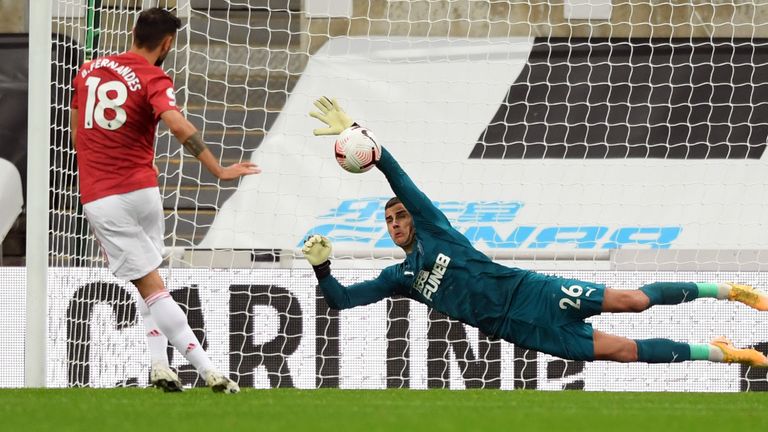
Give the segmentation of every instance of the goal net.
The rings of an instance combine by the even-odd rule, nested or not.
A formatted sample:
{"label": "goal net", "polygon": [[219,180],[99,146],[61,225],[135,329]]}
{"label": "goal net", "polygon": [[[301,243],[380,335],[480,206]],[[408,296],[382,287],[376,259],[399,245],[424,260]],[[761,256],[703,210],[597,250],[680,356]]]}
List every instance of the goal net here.
{"label": "goal net", "polygon": [[[341,312],[329,308],[298,249],[308,235],[323,234],[334,243],[334,274],[345,285],[370,278],[404,257],[388,236],[382,214],[392,191],[378,170],[355,175],[343,171],[332,156],[332,138],[311,135],[321,125],[307,114],[318,96],[335,97],[357,122],[371,129],[423,191],[477,248],[502,263],[631,289],[656,280],[685,281],[732,280],[768,288],[765,161],[763,155],[768,137],[768,52],[763,3],[569,0],[562,2],[443,0],[408,1],[236,0],[52,0],[54,29],[52,86],[48,386],[147,385],[149,358],[131,284],[111,277],[81,211],[69,124],[71,80],[82,61],[128,50],[132,25],[142,7],[171,7],[184,23],[163,66],[174,81],[179,105],[223,165],[250,160],[262,166],[263,174],[223,183],[206,171],[161,125],[155,147],[166,220],[165,242],[169,258],[160,271],[215,363],[245,387],[456,388],[717,391],[767,390],[766,373],[735,365],[692,363],[659,365],[570,362],[498,341],[411,300],[396,298]],[[768,320],[758,313],[730,303],[703,300],[674,307],[658,307],[639,315],[607,315],[590,320],[600,330],[635,338],[663,337],[700,344],[722,334],[738,345],[768,350]],[[186,385],[202,385],[197,375],[179,354],[168,350]]]}

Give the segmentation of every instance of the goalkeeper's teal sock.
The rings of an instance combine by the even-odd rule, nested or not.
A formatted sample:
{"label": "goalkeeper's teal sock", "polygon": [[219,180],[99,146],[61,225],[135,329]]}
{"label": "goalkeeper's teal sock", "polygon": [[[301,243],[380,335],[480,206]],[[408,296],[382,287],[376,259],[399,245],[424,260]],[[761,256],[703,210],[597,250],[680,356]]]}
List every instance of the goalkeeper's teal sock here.
{"label": "goalkeeper's teal sock", "polygon": [[[635,340],[637,347],[638,361],[648,363],[669,363],[686,361],[692,359],[692,352],[691,345],[677,342],[667,339],[644,339],[640,340]],[[697,351],[697,355],[700,355],[701,351]]]}
{"label": "goalkeeper's teal sock", "polygon": [[649,306],[677,304],[697,299],[699,292],[697,284],[688,282],[655,282],[641,287],[640,290],[647,295],[650,301]]}
{"label": "goalkeeper's teal sock", "polygon": [[678,282],[655,282],[641,287],[640,290],[647,295],[650,301],[649,306],[678,304],[691,301],[697,298],[708,297],[722,299],[727,299],[731,288],[729,284]]}
{"label": "goalkeeper's teal sock", "polygon": [[690,360],[706,360],[714,362],[724,362],[724,355],[723,351],[719,348],[711,344],[690,344]]}
{"label": "goalkeeper's teal sock", "polygon": [[698,291],[698,297],[703,298],[703,297],[716,298],[722,300],[728,299],[732,288],[730,284],[724,283],[697,283]]}

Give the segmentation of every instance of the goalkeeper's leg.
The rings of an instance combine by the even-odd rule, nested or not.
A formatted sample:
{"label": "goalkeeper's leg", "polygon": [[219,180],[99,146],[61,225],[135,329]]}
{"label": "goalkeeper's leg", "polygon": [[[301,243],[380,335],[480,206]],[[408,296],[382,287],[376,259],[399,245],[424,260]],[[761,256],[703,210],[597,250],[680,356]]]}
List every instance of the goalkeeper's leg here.
{"label": "goalkeeper's leg", "polygon": [[132,281],[139,291],[147,305],[150,312],[160,330],[177,350],[193,365],[214,391],[232,393],[239,391],[238,385],[222,374],[216,369],[205,351],[189,326],[185,314],[165,289],[163,282],[158,272],[154,271],[139,279]]}
{"label": "goalkeeper's leg", "polygon": [[602,312],[639,312],[655,305],[667,305],[678,304],[694,300],[698,298],[714,298],[724,300],[737,301],[761,311],[768,311],[768,295],[758,291],[747,285],[742,285],[731,283],[703,283],[681,282],[655,282],[641,287],[637,290],[625,290],[605,289]]}
{"label": "goalkeeper's leg", "polygon": [[761,353],[751,348],[743,349],[735,348],[726,338],[718,338],[708,344],[690,344],[677,342],[667,339],[645,339],[635,340],[606,333],[595,330],[593,336],[595,356],[595,360],[608,360],[622,362],[671,363],[693,360],[700,360],[724,363],[739,363],[753,366],[768,367],[768,359]]}

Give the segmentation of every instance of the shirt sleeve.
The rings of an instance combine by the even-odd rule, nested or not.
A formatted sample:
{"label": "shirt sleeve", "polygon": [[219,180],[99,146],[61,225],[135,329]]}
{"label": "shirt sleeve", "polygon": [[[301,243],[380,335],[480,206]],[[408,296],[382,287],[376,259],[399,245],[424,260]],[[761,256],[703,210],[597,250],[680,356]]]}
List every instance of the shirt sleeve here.
{"label": "shirt sleeve", "polygon": [[163,73],[149,80],[147,84],[147,96],[150,103],[152,105],[154,114],[156,119],[159,119],[160,115],[165,112],[170,110],[174,110],[178,111],[173,83],[171,79]]}
{"label": "shirt sleeve", "polygon": [[393,157],[386,149],[382,147],[382,155],[377,164],[378,169],[385,175],[393,191],[414,219],[415,223],[419,226],[433,226],[444,230],[450,228],[450,223],[447,218],[417,186],[413,182]]}
{"label": "shirt sleeve", "polygon": [[397,283],[390,275],[391,269],[396,266],[392,266],[383,270],[376,279],[353,284],[347,287],[344,286],[330,274],[318,281],[319,286],[329,306],[334,309],[346,309],[354,307],[373,303],[396,294]]}

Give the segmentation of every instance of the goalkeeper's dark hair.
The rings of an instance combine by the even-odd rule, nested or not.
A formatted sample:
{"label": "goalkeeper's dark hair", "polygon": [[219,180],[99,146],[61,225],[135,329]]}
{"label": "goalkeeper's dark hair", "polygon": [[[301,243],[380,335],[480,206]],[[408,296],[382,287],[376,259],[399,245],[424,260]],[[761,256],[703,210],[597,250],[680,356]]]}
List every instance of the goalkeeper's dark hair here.
{"label": "goalkeeper's dark hair", "polygon": [[157,48],[166,36],[175,36],[178,29],[181,29],[181,20],[166,9],[156,7],[142,11],[139,15],[133,30],[134,43],[137,47],[146,49],[151,51]]}
{"label": "goalkeeper's dark hair", "polygon": [[402,203],[400,199],[398,197],[394,197],[390,199],[389,199],[385,205],[385,210],[397,204],[401,204]]}

